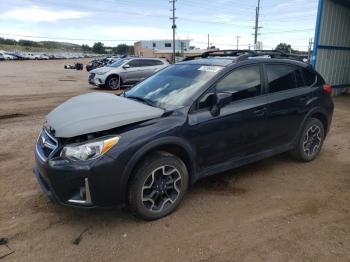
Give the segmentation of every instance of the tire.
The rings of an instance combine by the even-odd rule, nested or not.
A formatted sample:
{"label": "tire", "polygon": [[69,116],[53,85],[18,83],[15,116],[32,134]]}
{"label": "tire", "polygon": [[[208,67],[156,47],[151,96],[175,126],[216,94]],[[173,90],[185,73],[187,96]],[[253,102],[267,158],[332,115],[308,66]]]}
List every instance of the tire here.
{"label": "tire", "polygon": [[110,76],[106,79],[105,86],[110,89],[115,90],[119,89],[120,88],[120,84],[119,80],[120,80],[119,76],[113,75],[111,76]]}
{"label": "tire", "polygon": [[176,210],[183,198],[187,190],[188,186],[189,177],[187,169],[184,163],[177,156],[163,152],[155,152],[145,159],[137,168],[134,176],[130,184],[128,192],[128,203],[130,211],[137,217],[146,220],[155,220],[166,216]]}
{"label": "tire", "polygon": [[315,118],[311,118],[311,119],[307,121],[299,137],[296,148],[291,152],[293,157],[300,161],[304,162],[308,162],[313,160],[317,157],[321,150],[325,137],[325,129],[321,121]]}

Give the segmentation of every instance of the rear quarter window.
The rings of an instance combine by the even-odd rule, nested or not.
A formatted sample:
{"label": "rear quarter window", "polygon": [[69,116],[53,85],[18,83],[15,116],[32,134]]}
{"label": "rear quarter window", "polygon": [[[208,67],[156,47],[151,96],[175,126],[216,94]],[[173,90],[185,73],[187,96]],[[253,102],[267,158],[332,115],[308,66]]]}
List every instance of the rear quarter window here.
{"label": "rear quarter window", "polygon": [[292,89],[297,88],[298,84],[297,83],[296,73],[298,70],[298,68],[292,66],[280,64],[267,64],[266,67],[267,79],[268,77],[269,92],[272,93],[288,90]]}
{"label": "rear quarter window", "polygon": [[305,81],[305,85],[308,86],[313,86],[316,82],[317,78],[317,74],[313,72],[312,71],[307,69],[303,69],[303,72]]}

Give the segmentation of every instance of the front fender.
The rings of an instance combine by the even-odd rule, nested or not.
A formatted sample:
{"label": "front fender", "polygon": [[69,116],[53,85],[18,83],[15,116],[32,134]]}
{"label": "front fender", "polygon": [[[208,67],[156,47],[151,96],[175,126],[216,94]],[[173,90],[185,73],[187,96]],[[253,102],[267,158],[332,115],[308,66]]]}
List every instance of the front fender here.
{"label": "front fender", "polygon": [[179,137],[171,136],[165,136],[167,137],[162,137],[152,141],[143,146],[134,153],[131,158],[128,162],[124,169],[123,175],[122,186],[126,190],[133,171],[136,166],[143,157],[144,157],[150,152],[160,147],[165,146],[170,146],[172,145],[180,147],[186,152],[189,159],[190,167],[189,172],[192,174],[191,179],[191,184],[197,180],[196,175],[196,168],[195,164],[196,154],[194,147],[190,144],[184,139]]}

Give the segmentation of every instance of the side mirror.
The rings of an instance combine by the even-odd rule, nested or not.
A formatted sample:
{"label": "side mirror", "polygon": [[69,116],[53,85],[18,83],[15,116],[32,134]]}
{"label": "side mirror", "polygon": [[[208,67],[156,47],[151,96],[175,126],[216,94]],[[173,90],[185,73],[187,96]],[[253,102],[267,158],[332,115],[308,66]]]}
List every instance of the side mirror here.
{"label": "side mirror", "polygon": [[123,69],[127,69],[131,67],[130,66],[129,64],[125,64],[123,67]]}
{"label": "side mirror", "polygon": [[226,93],[222,92],[224,93],[216,93],[215,96],[215,100],[216,100],[210,111],[213,116],[217,116],[220,115],[220,109],[227,105],[228,104],[232,102],[232,94],[230,93]]}

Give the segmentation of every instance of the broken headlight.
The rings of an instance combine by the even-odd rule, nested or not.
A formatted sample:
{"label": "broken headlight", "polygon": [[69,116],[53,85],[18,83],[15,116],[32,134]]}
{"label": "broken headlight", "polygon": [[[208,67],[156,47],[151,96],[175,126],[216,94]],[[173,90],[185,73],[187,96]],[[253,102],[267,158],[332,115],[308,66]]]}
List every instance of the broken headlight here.
{"label": "broken headlight", "polygon": [[71,160],[74,161],[83,161],[95,159],[101,156],[110,150],[113,146],[117,144],[120,138],[119,136],[115,136],[117,137],[108,138],[104,140],[77,145],[68,145],[63,148],[60,155],[62,158],[66,158]]}

